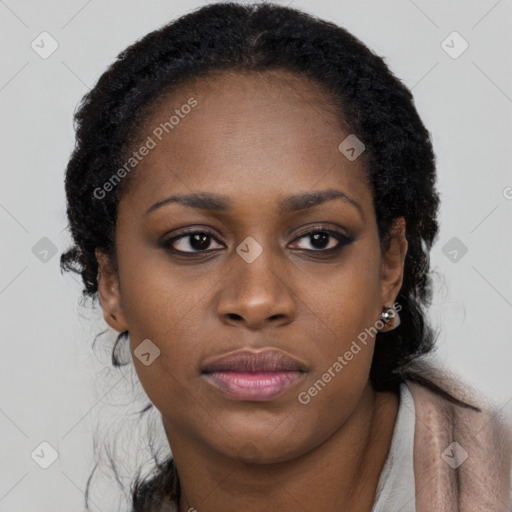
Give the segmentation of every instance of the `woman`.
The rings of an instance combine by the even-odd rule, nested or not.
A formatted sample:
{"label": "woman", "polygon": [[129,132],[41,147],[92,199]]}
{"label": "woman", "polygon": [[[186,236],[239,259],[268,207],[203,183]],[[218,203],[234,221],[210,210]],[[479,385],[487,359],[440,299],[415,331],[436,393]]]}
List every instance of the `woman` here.
{"label": "woman", "polygon": [[126,49],[86,96],[76,115],[77,143],[66,172],[68,216],[75,245],[61,259],[62,268],[81,272],[86,296],[99,297],[106,323],[119,333],[118,344],[129,344],[137,374],[152,406],[159,410],[172,455],[157,464],[151,480],[134,482],[132,510],[219,511],[362,511],[419,510],[507,511],[510,507],[510,427],[498,413],[426,358],[436,340],[423,311],[431,297],[428,254],[438,230],[434,155],[430,138],[414,107],[412,95],[375,54],[344,29],[294,9],[268,4],[242,5],[223,3],[205,6],[150,34]]}

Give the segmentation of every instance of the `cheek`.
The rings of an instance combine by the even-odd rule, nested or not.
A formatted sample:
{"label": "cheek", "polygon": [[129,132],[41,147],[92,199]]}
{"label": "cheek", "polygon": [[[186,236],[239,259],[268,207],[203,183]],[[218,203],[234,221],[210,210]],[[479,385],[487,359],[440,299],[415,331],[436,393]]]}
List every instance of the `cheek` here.
{"label": "cheek", "polygon": [[379,272],[380,254],[376,246],[363,247],[363,243],[337,271],[333,271],[329,280],[314,289],[310,287],[308,292],[304,291],[308,299],[308,308],[314,313],[309,322],[309,338],[314,341],[314,350],[310,351],[313,357],[314,368],[302,390],[309,395],[306,400],[318,395],[322,395],[318,402],[335,401],[344,396],[350,401],[349,394],[353,392],[355,398],[365,385],[372,361],[375,335],[381,326],[378,321],[380,311]]}
{"label": "cheek", "polygon": [[172,417],[178,422],[194,421],[190,411],[202,401],[200,396],[196,397],[197,393],[193,383],[197,376],[196,364],[203,348],[198,327],[184,320],[186,311],[180,317],[174,306],[171,312],[160,310],[145,303],[141,305],[135,316],[134,327],[130,333],[130,342],[133,362],[140,382],[150,400],[162,414]]}
{"label": "cheek", "polygon": [[153,248],[144,247],[141,243],[131,243],[127,240],[119,245],[119,276],[121,284],[121,304],[131,337],[143,339],[147,338],[164,339],[172,337],[172,332],[181,328],[187,323],[186,318],[200,304],[204,297],[204,292],[209,283],[204,283],[203,287],[194,282],[192,267],[181,267],[173,264],[163,251]]}
{"label": "cheek", "polygon": [[140,381],[150,399],[159,409],[167,403],[174,409],[179,410],[184,397],[188,392],[186,382],[190,375],[193,365],[201,355],[200,336],[201,303],[204,299],[204,288],[191,286],[186,272],[177,270],[177,266],[173,266],[161,255],[155,257],[158,251],[145,251],[132,249],[138,244],[119,244],[119,276],[121,284],[121,304],[129,333],[132,356],[136,371]]}
{"label": "cheek", "polygon": [[[294,418],[313,433],[310,441],[314,444],[347,420],[359,402],[361,395],[368,381],[373,354],[379,306],[378,279],[376,272],[372,270],[372,262],[359,261],[350,271],[341,272],[329,282],[329,287],[323,295],[319,292],[310,299],[318,305],[323,303],[323,308],[314,319],[317,328],[310,339],[314,340],[314,350],[310,350],[313,365],[312,370],[297,393],[296,400],[301,405]],[[366,271],[360,271],[366,267]]]}
{"label": "cheek", "polygon": [[380,254],[377,246],[362,241],[339,266],[332,267],[326,275],[319,281],[316,276],[303,281],[303,296],[308,301],[319,329],[323,329],[324,333],[333,339],[335,348],[340,349],[361,333],[364,329],[374,325],[380,312],[380,281],[379,276]]}

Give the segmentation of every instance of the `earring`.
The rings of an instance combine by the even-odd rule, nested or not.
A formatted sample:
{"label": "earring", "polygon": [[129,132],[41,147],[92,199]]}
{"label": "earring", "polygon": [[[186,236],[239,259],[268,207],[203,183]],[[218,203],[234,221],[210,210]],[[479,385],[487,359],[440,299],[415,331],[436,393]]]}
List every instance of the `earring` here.
{"label": "earring", "polygon": [[383,312],[381,313],[380,318],[385,324],[389,324],[390,321],[394,319],[392,330],[399,326],[400,324],[400,318],[398,313],[394,307],[392,306],[384,306],[383,308]]}

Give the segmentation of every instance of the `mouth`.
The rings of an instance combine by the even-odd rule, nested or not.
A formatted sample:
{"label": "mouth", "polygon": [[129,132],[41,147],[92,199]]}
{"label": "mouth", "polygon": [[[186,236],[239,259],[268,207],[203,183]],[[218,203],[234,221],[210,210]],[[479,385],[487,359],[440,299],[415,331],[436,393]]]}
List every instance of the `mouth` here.
{"label": "mouth", "polygon": [[259,352],[255,352],[248,350],[239,351],[217,359],[204,366],[201,372],[208,382],[223,393],[236,400],[243,401],[265,401],[273,399],[282,394],[299,382],[303,377],[307,370],[304,364],[286,355],[280,351],[272,349]]}

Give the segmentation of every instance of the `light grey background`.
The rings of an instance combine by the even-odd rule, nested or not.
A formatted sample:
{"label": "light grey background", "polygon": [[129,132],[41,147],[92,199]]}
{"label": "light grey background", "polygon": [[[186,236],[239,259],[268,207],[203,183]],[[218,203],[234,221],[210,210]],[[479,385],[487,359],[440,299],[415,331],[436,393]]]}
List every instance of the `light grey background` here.
{"label": "light grey background", "polygon": [[[84,485],[93,465],[91,434],[100,416],[132,430],[117,403],[130,405],[132,375],[109,371],[108,349],[91,350],[93,336],[106,327],[100,313],[78,307],[81,285],[75,276],[59,274],[59,255],[71,244],[66,229],[63,175],[74,141],[72,115],[78,102],[122,49],[144,35],[206,1],[148,1],[47,1],[0,0],[0,40],[3,61],[0,68],[1,152],[0,225],[2,236],[0,279],[1,351],[0,442],[0,512],[82,510]],[[385,59],[393,72],[412,90],[419,113],[433,138],[438,164],[439,187],[442,201],[440,235],[432,253],[436,292],[431,318],[442,327],[438,352],[443,361],[467,381],[496,401],[509,415],[512,411],[512,340],[510,324],[512,313],[512,175],[510,161],[512,114],[511,30],[512,10],[511,0],[453,1],[391,0],[383,1],[298,0],[277,2],[296,6],[345,27]],[[60,46],[48,59],[42,59],[30,46],[43,30],[49,32]],[[455,30],[470,44],[459,58],[449,57],[441,43]],[[113,510],[116,493],[115,483],[106,481],[104,496],[95,497],[92,510]],[[57,461],[43,470],[30,455],[48,453],[44,440],[58,452]],[[58,252],[43,263],[32,250],[46,236]],[[456,262],[449,241],[455,236],[468,249]],[[133,471],[128,466],[123,475],[128,483]],[[461,47],[454,39],[453,51]]]}

